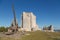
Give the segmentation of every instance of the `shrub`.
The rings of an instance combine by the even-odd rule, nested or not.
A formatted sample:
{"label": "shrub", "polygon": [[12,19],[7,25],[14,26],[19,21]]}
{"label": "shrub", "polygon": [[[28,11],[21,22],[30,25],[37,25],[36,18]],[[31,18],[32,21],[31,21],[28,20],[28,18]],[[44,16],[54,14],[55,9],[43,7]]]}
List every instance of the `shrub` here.
{"label": "shrub", "polygon": [[7,26],[6,28],[3,26],[0,27],[0,32],[7,32],[8,30]]}

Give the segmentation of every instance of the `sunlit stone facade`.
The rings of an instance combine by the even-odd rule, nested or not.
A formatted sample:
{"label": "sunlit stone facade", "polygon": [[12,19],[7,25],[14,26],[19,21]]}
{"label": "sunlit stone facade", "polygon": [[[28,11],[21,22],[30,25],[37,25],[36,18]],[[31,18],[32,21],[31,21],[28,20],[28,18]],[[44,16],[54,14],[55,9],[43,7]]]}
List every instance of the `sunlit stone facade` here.
{"label": "sunlit stone facade", "polygon": [[23,12],[22,17],[22,28],[26,31],[34,31],[38,30],[38,25],[36,23],[36,16],[31,12]]}

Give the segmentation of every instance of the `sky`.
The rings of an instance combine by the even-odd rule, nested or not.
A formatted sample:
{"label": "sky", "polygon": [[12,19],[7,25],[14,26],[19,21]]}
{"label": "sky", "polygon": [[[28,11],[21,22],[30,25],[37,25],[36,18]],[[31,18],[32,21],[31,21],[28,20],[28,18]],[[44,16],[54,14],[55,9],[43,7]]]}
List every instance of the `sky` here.
{"label": "sky", "polygon": [[13,17],[12,4],[14,4],[14,8],[16,13],[16,17],[18,22],[19,27],[21,24],[21,16],[24,11],[29,12],[33,12],[33,13],[36,17],[36,21],[39,27],[39,28],[43,28],[45,26],[53,25],[54,29],[60,29],[60,0],[0,0],[0,26],[1,26],[9,27],[11,25],[14,15]]}

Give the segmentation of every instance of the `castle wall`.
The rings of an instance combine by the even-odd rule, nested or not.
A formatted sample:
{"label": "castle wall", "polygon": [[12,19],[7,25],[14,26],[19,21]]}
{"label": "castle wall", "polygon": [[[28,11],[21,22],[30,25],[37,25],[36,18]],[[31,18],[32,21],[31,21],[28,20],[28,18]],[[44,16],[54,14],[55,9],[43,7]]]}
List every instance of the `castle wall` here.
{"label": "castle wall", "polygon": [[34,30],[38,30],[38,27],[36,23],[36,16],[31,12],[23,12],[23,16],[22,14],[23,18],[23,29],[26,31],[31,31],[32,27],[33,29]]}

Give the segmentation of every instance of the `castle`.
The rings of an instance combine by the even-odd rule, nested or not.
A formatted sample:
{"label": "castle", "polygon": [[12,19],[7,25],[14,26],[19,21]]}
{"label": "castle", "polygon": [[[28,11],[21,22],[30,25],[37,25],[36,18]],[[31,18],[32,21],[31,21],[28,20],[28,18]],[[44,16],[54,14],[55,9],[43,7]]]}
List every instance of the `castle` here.
{"label": "castle", "polygon": [[22,23],[21,28],[25,31],[34,31],[39,30],[38,26],[36,22],[36,16],[31,12],[23,12],[22,17]]}
{"label": "castle", "polygon": [[[34,12],[24,12],[23,11],[21,20],[21,24],[20,28],[18,28],[18,24],[16,20],[16,22],[13,20],[13,21],[10,28],[9,27],[8,31],[34,31],[41,30],[38,26],[36,22],[36,16],[32,13]],[[48,32],[54,32],[53,26],[51,25],[47,27],[43,27],[43,31]],[[16,25],[14,24],[16,23]]]}

